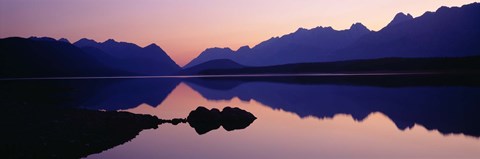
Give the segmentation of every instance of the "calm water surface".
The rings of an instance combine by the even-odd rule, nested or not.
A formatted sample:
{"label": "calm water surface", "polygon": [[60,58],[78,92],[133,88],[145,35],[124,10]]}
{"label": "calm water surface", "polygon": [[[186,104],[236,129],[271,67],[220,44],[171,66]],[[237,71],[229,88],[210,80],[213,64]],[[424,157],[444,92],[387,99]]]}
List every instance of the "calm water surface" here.
{"label": "calm water surface", "polygon": [[[87,109],[118,110],[141,114],[151,114],[163,119],[184,118],[193,110],[200,106],[222,109],[227,106],[239,107],[254,114],[258,119],[245,129],[230,131],[220,128],[201,135],[187,124],[172,125],[163,123],[158,129],[143,130],[137,137],[126,143],[100,153],[88,156],[89,159],[98,158],[126,159],[133,158],[281,158],[289,159],[310,158],[456,158],[474,159],[480,156],[479,122],[477,112],[480,101],[480,88],[472,86],[398,86],[388,87],[382,86],[317,83],[311,84],[258,81],[229,81],[189,80],[173,81],[165,79],[128,79],[101,85],[82,105]],[[79,90],[78,94],[88,94]]]}

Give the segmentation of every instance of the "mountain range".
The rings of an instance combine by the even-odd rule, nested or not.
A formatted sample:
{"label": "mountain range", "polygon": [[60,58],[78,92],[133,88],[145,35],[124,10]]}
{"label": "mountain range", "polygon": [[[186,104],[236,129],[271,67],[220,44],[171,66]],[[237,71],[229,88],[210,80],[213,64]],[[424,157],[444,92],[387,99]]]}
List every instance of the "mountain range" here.
{"label": "mountain range", "polygon": [[[342,64],[351,63],[347,66],[357,67],[355,60],[368,60],[363,62],[375,62],[367,66],[375,66],[386,71],[379,63],[389,62],[391,58],[399,58],[403,65],[408,65],[409,61],[423,61],[410,59],[419,58],[428,63],[433,59],[434,67],[441,68],[442,60],[427,58],[451,58],[459,68],[474,66],[480,54],[480,10],[480,3],[473,3],[459,7],[442,7],[434,12],[427,12],[420,16],[415,18],[410,14],[398,13],[388,25],[379,31],[372,31],[360,23],[355,23],[347,30],[336,30],[331,27],[318,27],[311,29],[301,28],[294,32],[280,37],[274,37],[258,44],[254,47],[244,46],[235,51],[229,48],[210,48],[205,50],[196,58],[182,68],[175,63],[162,48],[155,44],[142,47],[132,43],[122,42],[110,39],[103,42],[99,42],[85,38],[73,43],[63,38],[58,40],[47,37],[39,37],[21,38],[15,37],[0,39],[0,77],[43,77],[100,76],[161,75],[196,74],[208,69],[236,69],[241,72],[249,69],[243,69],[249,67],[265,67],[255,70],[264,70],[266,66],[281,66],[279,67],[267,67],[268,72],[280,72],[270,68],[283,68],[293,66],[293,70],[300,68],[325,66],[326,62],[334,65],[328,66],[334,68],[335,64]],[[461,61],[474,61],[474,64],[457,64]],[[336,69],[326,70],[321,72],[331,72]],[[341,68],[346,71],[353,68]],[[377,71],[370,67],[368,71]],[[470,57],[474,60],[464,59]],[[305,63],[318,63],[312,65]],[[331,62],[348,61],[337,63]],[[454,58],[463,58],[459,60]]]}
{"label": "mountain range", "polygon": [[149,45],[143,48],[137,45],[132,43],[120,42],[110,39],[102,43],[97,42],[93,40],[83,38],[72,44],[82,49],[86,53],[94,57],[101,62],[106,65],[112,68],[126,71],[144,75],[166,75],[173,74],[177,72],[181,69],[167,54],[164,50],[155,44]]}
{"label": "mountain range", "polygon": [[[353,119],[360,122],[367,118],[370,113],[381,112],[390,118],[400,130],[411,128],[415,125],[421,125],[429,130],[436,130],[444,134],[455,134],[459,133],[475,137],[480,137],[480,126],[475,122],[480,119],[478,115],[479,91],[478,87],[464,87],[448,84],[443,77],[423,77],[419,78],[383,76],[376,77],[356,77],[355,81],[348,77],[332,77],[278,78],[261,77],[243,78],[189,78],[185,83],[205,98],[212,101],[220,101],[236,99],[247,102],[252,101],[258,102],[275,110],[280,110],[293,113],[302,118],[310,118],[314,117],[322,119],[334,117],[339,114],[351,115]],[[457,84],[464,85],[469,78],[456,77],[452,78]],[[478,76],[470,82],[478,81]],[[397,81],[398,86],[390,82]],[[440,87],[431,87],[432,84]]]}
{"label": "mountain range", "polygon": [[410,14],[398,13],[388,25],[379,31],[371,31],[360,23],[353,24],[349,30],[335,30],[330,27],[319,27],[308,30],[302,28],[293,33],[279,37],[275,37],[261,43],[252,48],[245,46],[236,51],[226,48],[213,48],[207,49],[185,66],[186,69],[208,61],[222,59],[228,59],[245,66],[267,66],[297,63],[318,62],[327,62],[344,60],[367,59],[390,57],[407,57],[411,58],[426,57],[455,57],[476,56],[480,55],[480,28],[480,3],[474,3],[460,7],[441,7],[435,12],[427,12],[421,16],[414,18]]}
{"label": "mountain range", "polygon": [[12,37],[14,38],[10,38],[0,39],[0,77],[54,77],[77,76],[109,76],[125,74],[124,72],[107,67],[95,59],[89,56],[79,48],[68,43],[62,42],[49,38],[35,38],[29,39]]}
{"label": "mountain range", "polygon": [[360,23],[352,24],[351,29],[338,31],[330,27],[319,27],[309,30],[302,28],[298,29],[296,32],[280,37],[274,37],[259,44],[252,48],[248,46],[242,47],[236,51],[234,51],[229,48],[213,48],[207,49],[185,66],[187,68],[212,60],[221,59],[229,59],[241,64],[249,66],[258,66],[275,65],[291,63],[318,62],[321,58],[319,53],[332,53],[337,50],[344,48],[351,44],[361,37],[372,32]]}
{"label": "mountain range", "polygon": [[0,77],[58,77],[103,76],[120,76],[143,75],[171,75],[177,72],[181,69],[159,46],[152,44],[143,48],[131,43],[119,42],[112,40],[108,40],[102,43],[99,43],[92,40],[82,39],[72,44],[68,40],[63,38],[58,40],[47,37],[40,37],[23,38],[14,37],[10,38],[0,39]]}

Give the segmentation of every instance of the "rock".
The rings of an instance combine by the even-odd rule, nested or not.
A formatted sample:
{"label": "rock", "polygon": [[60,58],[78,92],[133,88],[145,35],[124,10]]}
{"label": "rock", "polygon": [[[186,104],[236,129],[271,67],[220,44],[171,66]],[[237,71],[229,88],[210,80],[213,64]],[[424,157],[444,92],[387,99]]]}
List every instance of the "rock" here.
{"label": "rock", "polygon": [[230,131],[239,129],[243,129],[249,126],[257,118],[252,114],[239,108],[225,107],[221,113],[218,109],[214,108],[210,110],[204,107],[200,106],[195,110],[191,112],[187,118],[187,120],[191,127],[195,129],[198,134],[204,134],[212,130],[218,129],[221,125],[225,130]]}
{"label": "rock", "polygon": [[178,118],[174,118],[176,119],[172,119],[171,122],[173,125],[178,125],[180,123],[185,123],[186,121],[186,119]]}
{"label": "rock", "polygon": [[219,121],[220,119],[220,111],[217,109],[213,108],[212,110],[208,110],[207,108],[200,106],[195,110],[190,112],[188,118],[187,116],[187,121],[190,122],[206,122]]}
{"label": "rock", "polygon": [[253,114],[244,110],[237,108],[226,107],[221,111],[221,115],[222,123],[221,121],[222,126],[225,130],[230,131],[239,129],[243,129],[249,126],[256,118]]}
{"label": "rock", "polygon": [[212,130],[218,129],[221,125],[220,115],[220,111],[217,109],[208,110],[207,108],[199,106],[196,110],[195,110],[189,113],[189,115],[187,118],[187,120],[190,126],[194,128],[199,135],[204,134]]}

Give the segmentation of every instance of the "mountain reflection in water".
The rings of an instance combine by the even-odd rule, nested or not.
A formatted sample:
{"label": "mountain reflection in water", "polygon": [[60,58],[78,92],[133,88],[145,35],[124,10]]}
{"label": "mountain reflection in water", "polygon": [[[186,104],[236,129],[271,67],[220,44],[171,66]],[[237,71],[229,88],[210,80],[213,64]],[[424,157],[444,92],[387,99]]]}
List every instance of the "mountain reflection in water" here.
{"label": "mountain reflection in water", "polygon": [[[274,83],[266,82],[244,82],[236,86],[229,89],[218,89],[223,81],[210,82],[212,81],[202,82],[197,80],[194,82],[186,82],[189,86],[199,93],[205,98],[211,100],[228,100],[237,97],[243,101],[255,100],[265,105],[275,109],[280,109],[297,114],[302,117],[310,116],[314,116],[318,118],[331,118],[337,114],[349,114],[356,120],[361,121],[370,114],[376,112],[381,112],[391,118],[398,128],[402,130],[410,128],[415,124],[421,125],[430,130],[435,129],[439,130],[442,134],[459,133],[477,137],[480,137],[480,125],[477,124],[480,119],[476,112],[480,110],[478,106],[480,103],[480,87],[444,86],[381,87],[363,86],[339,85],[317,84]],[[225,81],[231,83],[236,81]]]}
{"label": "mountain reflection in water", "polygon": [[[261,155],[265,158],[388,158],[396,157],[401,158],[476,158],[480,153],[478,149],[480,142],[477,136],[464,134],[464,132],[457,133],[436,131],[436,128],[426,129],[423,125],[416,122],[407,128],[399,129],[393,118],[382,112],[365,110],[361,104],[354,108],[356,101],[355,96],[349,97],[349,89],[353,96],[356,89],[361,95],[362,89],[379,91],[376,95],[386,92],[397,94],[405,91],[408,95],[410,88],[414,88],[427,90],[420,93],[431,94],[416,99],[424,99],[423,103],[428,104],[431,99],[446,101],[447,96],[451,100],[460,100],[473,101],[475,94],[468,96],[462,96],[465,94],[478,92],[478,88],[472,87],[390,87],[355,86],[322,84],[314,85],[262,82],[243,82],[232,89],[212,89],[198,83],[194,84],[187,82],[179,85],[160,105],[153,107],[146,103],[126,111],[143,114],[151,114],[164,118],[169,118],[188,115],[189,111],[195,108],[192,103],[205,106],[210,109],[214,108],[221,109],[228,105],[234,105],[253,113],[259,118],[247,128],[241,131],[213,131],[201,136],[191,131],[190,127],[183,125],[177,126],[163,125],[156,131],[145,131],[130,143],[119,146],[104,153],[90,156],[90,158],[127,158],[136,157],[136,154],[141,154],[147,158],[193,158],[201,156],[203,158],[257,158]],[[336,109],[326,104],[302,106],[298,96],[300,91],[286,88],[308,89],[308,87],[323,88],[321,87],[343,88],[322,99],[314,92],[304,92],[320,100],[335,101],[327,98],[340,97],[341,103],[348,103]],[[250,99],[239,96],[230,96],[231,90],[243,87],[251,89],[244,94],[252,94],[256,92],[261,92],[274,101],[281,101],[278,108],[266,104],[267,98]],[[364,116],[354,116],[348,113],[357,111],[368,113]],[[298,103],[299,107],[291,106],[298,109],[289,109],[287,101]],[[275,90],[266,90],[268,85],[283,87]],[[217,99],[207,95],[207,91],[210,95],[223,96]],[[162,148],[153,150],[150,145]],[[370,104],[382,104],[379,102],[374,102]],[[419,119],[417,118],[399,118],[403,119]],[[333,90],[324,90],[325,93]],[[336,112],[334,110],[346,110]],[[462,121],[458,117],[456,121]],[[453,89],[458,91],[449,92]],[[307,113],[301,114],[302,110]],[[456,93],[461,94],[449,96]],[[405,103],[416,103],[412,101]],[[452,112],[462,112],[456,110]],[[313,112],[308,113],[309,109]]]}
{"label": "mountain reflection in water", "polygon": [[[164,124],[153,130],[145,130],[129,142],[88,158],[131,158],[143,153],[147,158],[167,157],[172,158],[192,158],[187,154],[199,154],[203,157],[222,158],[223,153],[212,156],[214,152],[221,150],[226,153],[251,153],[252,155],[237,155],[238,158],[261,156],[288,158],[295,158],[294,154],[304,154],[308,156],[344,157],[340,151],[347,151],[354,156],[365,156],[372,155],[384,157],[395,156],[409,156],[442,158],[461,157],[468,158],[479,155],[480,118],[476,113],[480,104],[480,88],[474,82],[466,83],[435,82],[424,84],[428,79],[418,82],[401,79],[392,83],[382,84],[380,78],[369,83],[367,79],[360,82],[329,80],[279,80],[263,79],[249,80],[232,78],[180,79],[161,78],[163,79],[114,79],[92,80],[54,80],[4,81],[0,83],[2,99],[23,104],[27,103],[42,107],[75,107],[96,110],[121,110],[139,114],[151,114],[163,119],[170,119],[187,116],[191,110],[195,110],[201,104],[209,109],[216,108],[220,110],[230,105],[239,107],[253,113],[258,119],[242,131],[213,131],[200,136],[187,124],[172,125]],[[370,149],[362,148],[360,144],[369,142],[377,144]],[[425,147],[412,149],[416,145],[425,145]],[[162,150],[148,148],[161,146]],[[263,152],[258,152],[255,148],[261,148]],[[202,147],[199,143],[210,145]],[[237,143],[234,149],[232,143]],[[322,148],[326,151],[317,151]]]}

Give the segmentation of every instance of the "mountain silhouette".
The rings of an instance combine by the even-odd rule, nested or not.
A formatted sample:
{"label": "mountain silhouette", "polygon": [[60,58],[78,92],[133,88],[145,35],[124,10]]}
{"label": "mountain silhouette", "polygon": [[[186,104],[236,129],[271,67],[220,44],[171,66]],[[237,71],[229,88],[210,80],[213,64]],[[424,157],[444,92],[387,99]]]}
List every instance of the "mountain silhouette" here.
{"label": "mountain silhouette", "polygon": [[0,39],[0,77],[47,77],[70,76],[106,76],[123,75],[128,73],[113,69],[106,66],[96,59],[86,55],[82,50],[68,43],[58,41],[51,38],[35,38],[29,39],[13,37],[11,38]]}
{"label": "mountain silhouette", "polygon": [[152,44],[146,47],[142,48],[134,44],[122,42],[117,42],[111,39],[102,43],[98,43],[92,40],[82,39],[72,45],[68,40],[63,38],[58,40],[48,37],[30,37],[29,39],[13,37],[11,38],[0,39],[0,49],[2,52],[0,62],[0,75],[3,77],[47,77],[112,76],[139,75],[170,75],[176,73],[181,69],[159,46]]}
{"label": "mountain silhouette", "polygon": [[455,57],[476,56],[480,55],[480,43],[478,39],[480,35],[480,3],[472,3],[474,4],[465,5],[461,7],[441,7],[435,12],[428,12],[419,17],[412,19],[407,15],[398,14],[388,26],[377,32],[366,35],[350,46],[335,53],[335,55],[324,60],[364,59],[388,57]]}
{"label": "mountain silhouette", "polygon": [[396,14],[392,21],[386,26],[389,27],[402,23],[407,21],[412,20],[414,19],[412,15],[408,14],[407,14],[401,12],[397,14]]}
{"label": "mountain silhouette", "polygon": [[319,27],[308,30],[303,28],[298,29],[296,32],[280,37],[274,37],[251,48],[247,46],[242,47],[236,51],[234,51],[229,48],[213,48],[207,49],[185,66],[184,68],[188,68],[211,60],[220,59],[229,59],[243,65],[250,66],[262,66],[308,62],[314,62],[320,60],[323,54],[329,54],[334,52],[351,44],[364,35],[372,32],[360,23],[354,23],[349,30],[335,30],[330,27]]}
{"label": "mountain silhouette", "polygon": [[97,42],[93,40],[83,38],[73,44],[80,48],[87,53],[95,57],[104,64],[110,67],[117,69],[140,74],[147,75],[169,75],[178,72],[180,68],[166,53],[165,51],[155,44],[152,44],[146,47],[142,48],[137,45],[132,43],[120,42],[110,39],[102,43]]}
{"label": "mountain silhouette", "polygon": [[480,3],[473,3],[459,7],[441,7],[435,12],[427,12],[420,17],[414,18],[409,14],[398,13],[386,27],[377,32],[371,31],[359,23],[353,24],[350,29],[339,31],[335,30],[330,27],[319,27],[309,30],[301,28],[295,32],[281,37],[275,37],[263,42],[252,48],[244,47],[236,51],[227,48],[223,49],[217,48],[207,49],[183,68],[188,68],[211,60],[222,59],[229,59],[246,66],[267,66],[296,63],[317,62],[327,62],[362,59],[369,59],[391,57],[416,58],[421,57],[455,57],[476,56],[480,55],[480,42],[477,40],[480,35]]}
{"label": "mountain silhouette", "polygon": [[69,40],[65,38],[61,38],[57,40],[53,38],[49,37],[41,37],[31,36],[33,37],[29,37],[28,39],[38,41],[49,41],[51,42],[56,41],[70,43],[70,41]]}
{"label": "mountain silhouette", "polygon": [[51,42],[58,41],[56,39],[49,37],[41,37],[31,36],[33,37],[29,37],[28,39],[36,41],[44,41]]}
{"label": "mountain silhouette", "polygon": [[60,38],[58,41],[69,43],[71,43],[68,39],[64,38]]}

